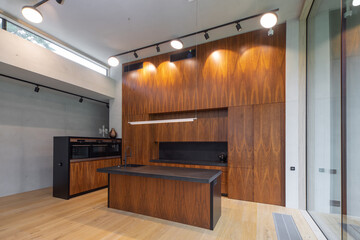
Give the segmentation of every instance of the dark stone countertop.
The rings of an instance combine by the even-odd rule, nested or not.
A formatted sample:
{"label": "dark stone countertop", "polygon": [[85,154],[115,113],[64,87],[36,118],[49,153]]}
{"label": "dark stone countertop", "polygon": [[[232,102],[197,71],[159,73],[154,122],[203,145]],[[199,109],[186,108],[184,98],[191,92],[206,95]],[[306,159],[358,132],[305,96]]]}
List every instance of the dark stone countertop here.
{"label": "dark stone countertop", "polygon": [[194,182],[205,183],[210,183],[214,180],[221,175],[221,171],[217,170],[198,169],[184,168],[173,167],[153,166],[128,167],[127,168],[115,166],[114,167],[102,168],[96,170],[99,172],[111,174],[116,174],[133,176],[137,176],[175,180]]}
{"label": "dark stone countertop", "polygon": [[202,160],[196,161],[180,160],[176,160],[158,159],[152,159],[154,160],[150,160],[150,162],[161,163],[179,164],[196,165],[212,166],[216,166],[225,167],[229,165],[227,163],[211,161],[200,161]]}

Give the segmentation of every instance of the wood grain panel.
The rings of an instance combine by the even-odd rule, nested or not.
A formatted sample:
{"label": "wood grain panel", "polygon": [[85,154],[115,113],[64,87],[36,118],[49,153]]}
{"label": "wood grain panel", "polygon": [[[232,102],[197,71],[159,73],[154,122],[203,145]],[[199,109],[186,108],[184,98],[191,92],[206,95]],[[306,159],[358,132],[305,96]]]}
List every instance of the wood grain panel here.
{"label": "wood grain panel", "polygon": [[251,168],[239,168],[231,167],[229,168],[228,179],[228,194],[229,198],[242,200],[249,201],[254,201],[254,180],[253,169]]}
{"label": "wood grain panel", "polygon": [[147,178],[145,177],[110,174],[109,199],[109,207],[131,212],[137,213],[169,220],[187,224],[210,229],[210,184],[170,180],[155,178]]}
{"label": "wood grain panel", "polygon": [[260,30],[239,35],[226,39],[227,43],[228,80],[229,82],[229,106],[235,106],[255,104],[260,104],[278,102],[285,102],[285,71],[286,25],[282,24],[274,28],[275,34],[271,37],[267,37],[267,30]]}
{"label": "wood grain panel", "polygon": [[278,103],[276,104],[267,104],[254,106],[254,200],[257,202],[280,205],[285,206],[285,127],[285,103]]}
{"label": "wood grain panel", "polygon": [[211,166],[199,165],[181,164],[163,163],[158,163],[150,162],[150,165],[160,166],[175,167],[189,168],[204,169],[209,169],[218,170],[222,171],[221,178],[221,193],[224,194],[228,194],[228,167],[218,166]]}
{"label": "wood grain panel", "polygon": [[96,169],[101,168],[108,167],[118,165],[121,159],[117,158],[112,158],[114,159],[99,160],[75,162],[70,163],[70,195],[72,195],[83,192],[102,187],[108,185],[108,181],[107,174],[97,172]]}
{"label": "wood grain panel", "polygon": [[197,59],[198,63],[197,82],[198,98],[197,105],[198,109],[220,108],[228,106],[228,78],[227,73],[229,64],[226,57],[226,41],[222,40],[217,40],[219,41],[215,41],[197,46]]}
{"label": "wood grain panel", "polygon": [[253,108],[251,104],[250,106],[230,107],[228,112],[229,116],[228,149],[228,161],[229,167],[234,167],[253,168],[254,160],[254,137],[253,139],[254,130],[253,121],[254,123]]}
{"label": "wood grain panel", "polygon": [[[127,157],[127,164],[147,164],[151,158],[156,147],[155,145],[154,130],[153,125],[131,125],[127,122],[132,121],[149,120],[149,115],[134,115],[132,116],[125,116],[123,119],[123,136],[122,155],[122,159],[125,160],[125,153],[129,155],[131,149],[131,157]],[[129,151],[128,146],[130,149]]]}

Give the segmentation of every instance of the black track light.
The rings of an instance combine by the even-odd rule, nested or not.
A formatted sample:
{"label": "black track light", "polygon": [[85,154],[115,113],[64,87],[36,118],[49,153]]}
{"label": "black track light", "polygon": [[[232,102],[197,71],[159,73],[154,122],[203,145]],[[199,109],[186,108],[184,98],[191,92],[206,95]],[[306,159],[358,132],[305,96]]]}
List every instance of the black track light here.
{"label": "black track light", "polygon": [[236,24],[236,27],[237,31],[241,31],[242,29],[242,28],[239,22]]}
{"label": "black track light", "polygon": [[79,100],[80,104],[81,103],[83,102],[83,98],[82,96]]}
{"label": "black track light", "polygon": [[158,44],[156,47],[157,52],[160,52],[160,48]]}
{"label": "black track light", "polygon": [[137,55],[136,51],[134,51],[134,57],[137,58],[138,58],[138,53]]}
{"label": "black track light", "polygon": [[34,91],[38,93],[40,89],[39,86],[36,86],[34,90]]}
{"label": "black track light", "polygon": [[109,110],[109,104],[106,104],[106,106]]}
{"label": "black track light", "polygon": [[205,39],[208,40],[210,38],[208,33],[206,31],[204,34]]}

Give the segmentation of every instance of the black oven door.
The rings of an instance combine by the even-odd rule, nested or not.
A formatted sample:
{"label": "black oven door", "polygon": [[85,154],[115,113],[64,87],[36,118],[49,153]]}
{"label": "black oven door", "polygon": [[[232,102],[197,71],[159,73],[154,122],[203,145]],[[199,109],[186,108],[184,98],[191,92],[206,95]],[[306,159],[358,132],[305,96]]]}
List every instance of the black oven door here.
{"label": "black oven door", "polygon": [[71,159],[82,159],[89,158],[90,156],[90,150],[91,146],[89,145],[72,145],[71,155]]}
{"label": "black oven door", "polygon": [[107,145],[105,144],[95,144],[97,145],[92,145],[91,153],[91,157],[103,157],[108,156]]}

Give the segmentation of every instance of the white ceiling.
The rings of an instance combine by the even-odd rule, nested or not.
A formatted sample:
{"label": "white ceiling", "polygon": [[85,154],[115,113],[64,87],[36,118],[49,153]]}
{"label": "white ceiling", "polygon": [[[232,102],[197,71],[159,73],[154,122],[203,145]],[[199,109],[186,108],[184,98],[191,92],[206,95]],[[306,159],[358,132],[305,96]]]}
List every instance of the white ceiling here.
{"label": "white ceiling", "polygon": [[[103,62],[107,62],[107,58],[112,55],[197,31],[276,8],[280,8],[279,14],[279,23],[298,17],[304,0],[196,0],[192,1],[186,0],[77,0],[65,0],[63,5],[58,5],[55,0],[51,0],[38,8],[44,18],[43,23],[33,25],[41,30]],[[26,21],[21,14],[21,8],[25,5],[32,5],[41,0],[0,0],[0,9],[20,19]],[[211,38],[207,41],[218,39],[237,34],[234,26],[208,32]],[[244,32],[260,28],[259,18],[242,23]],[[195,38],[184,39],[185,47],[191,46],[204,42],[202,35]],[[138,52],[141,58],[147,56],[156,54],[155,48]],[[120,58],[121,63],[135,59],[131,53]],[[163,52],[171,50],[168,46],[160,46]]]}

